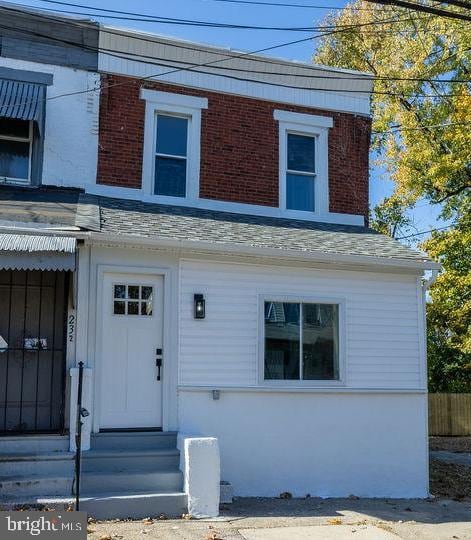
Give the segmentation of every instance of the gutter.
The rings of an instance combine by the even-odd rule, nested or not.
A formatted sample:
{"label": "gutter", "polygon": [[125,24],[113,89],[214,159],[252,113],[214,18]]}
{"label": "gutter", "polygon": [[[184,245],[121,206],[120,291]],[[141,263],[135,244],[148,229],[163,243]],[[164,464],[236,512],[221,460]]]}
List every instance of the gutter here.
{"label": "gutter", "polygon": [[116,246],[137,247],[172,250],[179,252],[201,254],[218,254],[254,257],[262,257],[280,260],[289,260],[302,262],[337,263],[372,267],[371,266],[409,270],[431,270],[437,273],[441,265],[432,261],[422,260],[385,258],[372,256],[317,252],[288,251],[282,249],[243,245],[174,239],[150,238],[128,235],[120,235],[94,232],[90,231],[54,230],[41,230],[26,228],[10,228],[0,227],[0,232],[36,234],[43,235],[69,236],[93,245],[111,244]]}
{"label": "gutter", "polygon": [[426,280],[424,280],[422,286],[424,291],[427,291],[435,282],[439,274],[439,270],[441,269],[441,265],[439,265],[439,268],[432,268],[432,274],[430,278]]}

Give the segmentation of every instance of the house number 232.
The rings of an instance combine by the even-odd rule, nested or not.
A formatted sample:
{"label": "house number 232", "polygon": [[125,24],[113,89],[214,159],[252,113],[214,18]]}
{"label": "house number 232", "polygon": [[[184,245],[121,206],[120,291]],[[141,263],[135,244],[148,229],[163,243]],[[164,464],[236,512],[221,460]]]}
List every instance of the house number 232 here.
{"label": "house number 232", "polygon": [[69,343],[74,341],[75,327],[75,316],[74,314],[70,314],[68,318],[68,339]]}

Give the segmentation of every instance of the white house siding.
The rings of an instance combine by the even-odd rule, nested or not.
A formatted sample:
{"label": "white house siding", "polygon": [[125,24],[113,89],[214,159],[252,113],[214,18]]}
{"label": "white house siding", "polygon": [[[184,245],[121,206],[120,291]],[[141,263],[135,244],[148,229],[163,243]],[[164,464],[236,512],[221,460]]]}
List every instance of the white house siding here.
{"label": "white house siding", "polygon": [[[422,310],[416,275],[386,274],[356,271],[322,270],[188,261],[180,262],[179,398],[178,403],[179,427],[180,432],[218,437],[220,445],[222,478],[233,483],[236,496],[276,496],[287,490],[295,496],[312,496],[423,497],[428,495],[427,407],[423,373]],[[299,390],[261,388],[258,380],[259,296],[263,293],[344,299],[346,308],[346,384],[344,388],[305,389]],[[204,293],[206,300],[206,319],[195,320],[192,313],[194,293]],[[213,400],[212,389],[220,389],[219,400]]]}
{"label": "white house siding", "polygon": [[[98,57],[100,71],[159,80],[164,82],[280,102],[365,115],[370,115],[370,93],[372,86],[372,78],[363,73],[320,66],[281,61],[281,66],[275,65],[279,60],[253,56],[242,56],[236,51],[211,47],[132,31],[128,32],[110,27],[101,27],[100,32],[100,50]],[[150,63],[129,59],[129,55],[144,55],[155,59],[164,58],[160,66]],[[206,66],[200,72],[185,70],[169,72],[173,68],[186,65],[190,66],[195,64]],[[287,77],[270,74],[277,70],[292,74],[287,83]],[[118,55],[109,55],[106,51],[118,51]],[[210,66],[213,62],[218,62],[217,67]],[[313,78],[306,78],[306,74],[313,75]],[[297,88],[285,87],[291,85]]]}
{"label": "white house siding", "polygon": [[[352,388],[419,389],[425,387],[421,354],[422,336],[420,332],[421,304],[417,289],[417,276],[363,272],[304,269],[191,261],[182,261],[180,275],[181,284],[180,309],[179,381],[181,385],[252,386],[258,385],[259,296],[265,294],[306,296],[310,298],[337,298],[345,301],[346,315],[346,387]],[[205,320],[194,320],[193,315],[193,293],[205,294],[207,315]]]}
{"label": "white house siding", "polygon": [[[32,71],[53,74],[53,84],[47,87],[42,185],[51,185],[83,188],[88,184],[95,184],[96,175],[98,144],[98,124],[99,96],[98,92],[83,92],[99,86],[99,74],[60,66],[0,57],[0,66],[19,70]],[[65,96],[62,94],[74,94]]]}

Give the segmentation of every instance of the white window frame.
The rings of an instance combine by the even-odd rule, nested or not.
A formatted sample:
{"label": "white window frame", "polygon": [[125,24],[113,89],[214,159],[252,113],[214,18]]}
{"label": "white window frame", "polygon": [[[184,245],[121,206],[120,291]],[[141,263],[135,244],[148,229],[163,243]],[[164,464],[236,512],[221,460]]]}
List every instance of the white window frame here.
{"label": "white window frame", "polygon": [[4,140],[20,142],[29,142],[28,173],[28,179],[9,177],[0,176],[0,183],[27,185],[31,183],[32,159],[33,137],[33,122],[29,120],[29,125],[28,138],[23,137],[9,136],[0,134],[0,140]]}
{"label": "white window frame", "polygon": [[[323,387],[344,387],[346,384],[346,302],[344,298],[327,298],[315,296],[309,296],[265,294],[259,295],[259,330],[258,381],[261,386],[268,387],[314,388]],[[338,305],[338,357],[338,364],[339,378],[334,380],[287,380],[265,379],[265,302],[271,302],[304,303]],[[300,348],[300,363],[302,351]]]}
{"label": "white window frame", "polygon": [[[333,125],[333,117],[328,117],[298,113],[280,110],[274,110],[274,118],[279,124],[279,206],[284,216],[299,219],[309,219],[315,216],[323,216],[329,213],[328,157],[328,131]],[[287,208],[287,176],[288,170],[287,166],[288,134],[294,134],[315,137],[315,169],[314,177],[314,211],[293,210]]]}
{"label": "white window frame", "polygon": [[[146,101],[145,114],[143,157],[142,188],[144,192],[164,204],[181,204],[182,200],[197,200],[199,195],[201,129],[201,110],[208,107],[208,98],[203,98],[157,91],[146,89],[141,89],[140,98]],[[157,119],[158,114],[188,118],[188,128],[186,182],[186,192],[185,197],[159,195],[154,193],[155,161],[156,151]]]}

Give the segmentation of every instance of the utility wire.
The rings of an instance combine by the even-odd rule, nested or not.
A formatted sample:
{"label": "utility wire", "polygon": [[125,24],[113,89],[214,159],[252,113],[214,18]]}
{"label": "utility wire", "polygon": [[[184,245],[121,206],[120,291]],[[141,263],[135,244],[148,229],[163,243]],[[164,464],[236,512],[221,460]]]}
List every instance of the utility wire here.
{"label": "utility wire", "polygon": [[[218,2],[231,3],[235,4],[250,5],[262,6],[277,7],[287,7],[309,9],[341,10],[348,10],[353,9],[350,7],[341,7],[331,6],[313,5],[305,4],[289,3],[265,2],[261,1],[249,0],[212,0]],[[356,10],[367,11],[371,12],[375,9],[363,8],[354,8]]]}
{"label": "utility wire", "polygon": [[[182,71],[192,71],[199,73],[218,76],[244,82],[248,82],[299,90],[350,93],[369,93],[381,95],[400,96],[403,94],[386,91],[377,91],[373,90],[369,91],[350,89],[316,88],[263,81],[244,77],[237,77],[232,75],[221,73],[214,73],[202,70],[197,68],[210,66],[210,65],[228,60],[230,58],[221,58],[201,64],[195,64],[187,63],[184,67],[172,65],[171,60],[164,66],[158,63],[156,64],[162,67],[172,67],[172,70],[143,77],[138,77],[137,80],[146,80]],[[145,60],[137,59],[119,54],[109,53],[104,53],[110,56],[146,64],[152,64]],[[449,97],[458,97],[462,94],[445,94],[438,96],[435,94],[419,93],[415,93],[417,96],[430,98]],[[26,30],[17,30],[20,32],[35,35],[39,37],[48,38],[50,37],[40,33]],[[98,90],[98,88],[66,94],[67,95],[73,95]],[[95,52],[98,48],[81,45],[80,48],[91,50]],[[74,43],[72,43],[62,39],[56,38],[49,38],[58,41],[69,45]],[[313,37],[306,38],[300,41],[310,40],[322,36],[318,35]],[[265,48],[264,51],[276,47],[283,46],[286,44]],[[248,52],[240,55],[242,57],[252,54]],[[54,99],[60,97],[59,95],[45,99]],[[7,27],[0,25],[0,28],[9,29]],[[250,69],[246,71],[250,74]]]}
{"label": "utility wire", "polygon": [[395,238],[396,240],[400,240],[414,237],[430,233],[444,230],[452,228],[455,225],[453,224],[446,226],[422,231],[412,234],[400,237]]}
{"label": "utility wire", "polygon": [[394,133],[402,131],[406,131],[427,130],[433,128],[445,128],[457,126],[462,126],[471,125],[471,121],[469,122],[455,122],[443,124],[428,125],[416,127],[404,127],[400,126],[394,127],[390,129],[382,131],[372,131],[372,134],[377,134]]}
{"label": "utility wire", "polygon": [[416,12],[420,12],[432,14],[447,18],[457,19],[467,21],[471,21],[471,15],[464,14],[459,12],[445,10],[424,5],[425,4],[419,4],[402,0],[366,0],[366,1],[377,4],[382,4],[388,6],[395,6],[405,8]]}
{"label": "utility wire", "polygon": [[434,2],[440,4],[446,4],[460,7],[471,10],[471,3],[469,2],[464,1],[460,0],[449,0],[445,1],[439,0],[431,0]]}
{"label": "utility wire", "polygon": [[[394,18],[381,21],[372,21],[361,24],[346,25],[340,29],[336,29],[331,32],[287,43],[287,45],[296,44],[320,37],[337,34],[343,32],[347,32],[353,29],[367,27],[378,24],[392,24],[410,21],[410,17],[400,19]],[[131,39],[142,42],[154,44],[169,45],[169,41],[164,41],[157,35],[151,38],[133,33]],[[287,62],[276,58],[251,56],[250,60],[253,62],[259,62],[265,64],[269,63],[275,65],[286,66]],[[46,14],[53,12],[46,11],[43,13],[38,13],[38,17],[44,18],[52,22],[70,25],[70,21],[61,20]],[[124,37],[122,30],[115,29],[108,27],[100,27],[100,33],[114,35],[120,37]],[[171,43],[172,47],[198,52],[202,50],[190,44],[180,43]],[[296,69],[325,71],[325,67],[314,66],[299,64]],[[227,51],[222,53],[229,58],[239,58],[240,53]],[[79,21],[73,21],[73,24],[85,28],[89,28],[88,23],[83,23]],[[18,13],[23,13],[23,10],[2,6],[2,9],[12,11]],[[283,44],[261,50],[265,51],[285,46],[286,45]],[[222,54],[218,51],[214,51],[214,54]],[[31,6],[23,6],[31,9]],[[322,31],[327,28],[321,27]]]}
{"label": "utility wire", "polygon": [[[332,75],[332,76],[324,74],[320,76],[309,74],[305,75],[301,74],[229,67],[215,66],[214,69],[222,69],[226,71],[235,71],[291,77],[306,78],[313,78],[339,80],[366,80],[367,76],[363,75],[359,76],[350,75],[346,76]],[[434,79],[418,77],[409,77],[371,76],[372,79],[386,81],[408,81],[425,82],[448,83],[462,83],[466,84],[471,82],[471,80],[465,79]],[[151,60],[160,60],[164,62],[170,62],[168,59],[160,58],[153,55],[147,55],[136,53],[130,53],[114,49],[101,47],[93,50],[102,51],[110,54],[115,53],[121,55],[123,59],[133,60],[138,61],[133,57],[144,58]],[[370,22],[362,25],[346,25],[339,29],[328,33],[327,35],[339,33],[360,27],[368,26],[374,22]],[[267,63],[286,66],[287,62],[276,62],[276,59],[272,59],[268,57],[265,59],[251,57],[251,61]],[[325,71],[322,67],[299,64],[293,67],[297,69],[305,69],[311,72],[316,70]],[[156,43],[168,45],[168,42],[145,38],[133,35],[132,38],[138,40],[154,44]],[[123,37],[123,33],[118,31],[102,27],[99,31]],[[196,51],[200,51],[200,49],[183,44],[175,43],[170,44],[175,47]],[[47,16],[41,13],[39,16],[57,23],[70,24],[70,22]],[[386,24],[398,22],[406,22],[411,19],[391,19],[383,21]],[[177,60],[172,60],[173,63],[197,66],[199,65]],[[34,35],[50,39],[54,39],[49,36],[35,32]],[[229,53],[224,52],[225,57],[233,55],[234,58],[239,58],[238,54]],[[63,40],[57,40],[67,44],[77,46],[77,44]],[[15,12],[22,11],[12,8],[5,8]],[[80,23],[74,21],[74,24],[80,25]],[[323,36],[313,36],[313,39]],[[306,41],[312,39],[307,37]],[[154,65],[161,65],[159,62]]]}
{"label": "utility wire", "polygon": [[[145,22],[150,22],[158,24],[164,24],[190,26],[209,28],[217,28],[241,30],[260,30],[294,32],[304,32],[321,31],[342,28],[341,25],[297,27],[262,26],[222,23],[210,21],[186,19],[175,18],[147,15],[133,12],[121,11],[103,8],[98,8],[76,4],[55,1],[52,3],[57,3],[64,4],[68,6],[83,8],[108,13],[120,14],[119,16],[100,13],[95,13],[72,11],[68,10],[54,9],[54,12],[91,17],[102,17],[112,19],[127,20]],[[22,4],[16,4],[22,7],[29,8],[33,6]],[[382,24],[382,21],[372,21],[371,24]],[[44,11],[44,8],[33,8],[38,11]],[[44,2],[52,2],[52,0],[40,0]],[[346,27],[352,26],[350,25],[343,25]],[[14,8],[4,8],[8,10]]]}

